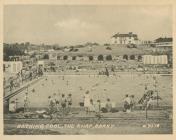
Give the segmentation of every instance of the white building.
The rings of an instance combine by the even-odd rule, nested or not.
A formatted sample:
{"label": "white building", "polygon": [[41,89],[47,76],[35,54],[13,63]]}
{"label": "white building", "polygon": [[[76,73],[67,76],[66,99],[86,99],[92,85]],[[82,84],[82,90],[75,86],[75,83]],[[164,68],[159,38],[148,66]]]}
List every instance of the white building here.
{"label": "white building", "polygon": [[57,60],[57,53],[53,52],[48,53],[49,56],[49,60]]}
{"label": "white building", "polygon": [[41,60],[37,62],[37,65],[40,66],[44,67],[44,61],[41,61]]}
{"label": "white building", "polygon": [[23,66],[21,61],[7,61],[3,62],[4,64],[3,63],[4,68],[4,72],[11,74],[15,74],[21,71]]}
{"label": "white building", "polygon": [[172,38],[168,38],[164,37],[166,38],[159,38],[154,41],[155,46],[158,47],[172,47],[173,46],[172,41],[173,43]]}
{"label": "white building", "polygon": [[168,56],[166,55],[143,55],[143,59],[141,60],[143,60],[143,64],[161,64],[159,65],[164,64],[168,64]]}
{"label": "white building", "polygon": [[138,40],[139,42],[138,37],[137,35],[132,33],[132,32],[127,33],[129,34],[120,34],[118,33],[112,36],[111,39],[111,44],[138,44]]}

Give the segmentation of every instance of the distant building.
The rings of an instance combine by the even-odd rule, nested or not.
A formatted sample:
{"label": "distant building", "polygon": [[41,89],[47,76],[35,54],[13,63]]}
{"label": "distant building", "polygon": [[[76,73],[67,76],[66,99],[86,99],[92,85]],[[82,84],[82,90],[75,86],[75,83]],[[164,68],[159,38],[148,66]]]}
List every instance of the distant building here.
{"label": "distant building", "polygon": [[48,54],[49,56],[49,60],[57,60],[57,53],[53,52],[49,52]]}
{"label": "distant building", "polygon": [[171,38],[165,38],[167,37],[163,38],[159,37],[161,38],[156,39],[154,42],[155,46],[158,47],[172,47],[172,43],[173,39]]}
{"label": "distant building", "polygon": [[41,61],[41,60],[37,62],[37,65],[43,67],[44,67],[44,61]]}
{"label": "distant building", "polygon": [[127,34],[122,34],[118,33],[116,34],[111,37],[111,44],[138,44],[138,40],[139,42],[137,34],[132,34],[134,33],[130,32]]}
{"label": "distant building", "polygon": [[166,55],[143,55],[143,60],[142,58],[143,64],[150,64],[148,65],[154,64],[158,64],[156,65],[160,64],[158,65],[164,65],[168,64],[168,56]]}
{"label": "distant building", "polygon": [[49,54],[50,52],[54,52],[56,50],[52,49],[50,49],[48,50]]}
{"label": "distant building", "polygon": [[21,71],[23,66],[22,62],[20,61],[5,61],[3,62],[4,72],[12,74],[15,74]]}
{"label": "distant building", "polygon": [[145,45],[149,45],[153,43],[153,42],[148,40],[145,40],[141,41],[141,44]]}

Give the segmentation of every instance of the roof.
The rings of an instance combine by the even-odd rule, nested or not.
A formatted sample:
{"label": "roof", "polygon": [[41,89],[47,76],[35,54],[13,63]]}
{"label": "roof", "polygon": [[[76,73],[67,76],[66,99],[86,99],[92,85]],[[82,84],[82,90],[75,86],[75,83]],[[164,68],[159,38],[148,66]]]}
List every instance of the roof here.
{"label": "roof", "polygon": [[163,42],[172,42],[172,38],[165,38],[167,37],[163,38],[159,37],[161,38],[156,39],[155,41],[156,43]]}
{"label": "roof", "polygon": [[134,33],[130,32],[127,34],[120,34],[118,33],[112,36],[112,38],[115,37],[115,38],[120,37],[134,37],[135,39],[139,38],[137,36],[137,34],[132,34]]}

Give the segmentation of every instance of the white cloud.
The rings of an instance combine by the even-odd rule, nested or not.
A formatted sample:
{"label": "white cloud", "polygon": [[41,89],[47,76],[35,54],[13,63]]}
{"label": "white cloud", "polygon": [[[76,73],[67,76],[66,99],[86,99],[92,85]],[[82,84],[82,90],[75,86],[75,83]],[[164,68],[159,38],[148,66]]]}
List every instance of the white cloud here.
{"label": "white cloud", "polygon": [[55,22],[55,26],[59,28],[60,29],[75,30],[85,30],[89,29],[98,28],[98,25],[91,23],[86,22],[84,21],[80,21],[82,20],[71,18],[73,19],[68,19],[60,21],[59,20],[56,24]]}
{"label": "white cloud", "polygon": [[61,45],[63,41],[64,42],[68,42],[66,44],[72,45],[74,44],[78,44],[82,42],[90,42],[88,41],[97,42],[95,41],[100,42],[98,41],[102,40],[102,36],[105,35],[105,31],[103,27],[97,23],[90,21],[84,21],[80,19],[72,18],[68,19],[67,19],[56,22],[54,25],[55,26],[57,30],[56,31],[58,35],[58,40],[59,38]]}

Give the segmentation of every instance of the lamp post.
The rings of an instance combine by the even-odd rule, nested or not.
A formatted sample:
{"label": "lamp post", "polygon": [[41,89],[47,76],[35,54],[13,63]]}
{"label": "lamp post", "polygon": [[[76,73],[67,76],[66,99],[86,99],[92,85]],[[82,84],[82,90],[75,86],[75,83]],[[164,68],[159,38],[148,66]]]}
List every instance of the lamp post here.
{"label": "lamp post", "polygon": [[154,90],[157,95],[157,108],[159,106],[158,97],[157,85],[157,81],[156,77],[157,76],[153,77],[154,81],[154,86],[155,90]]}

